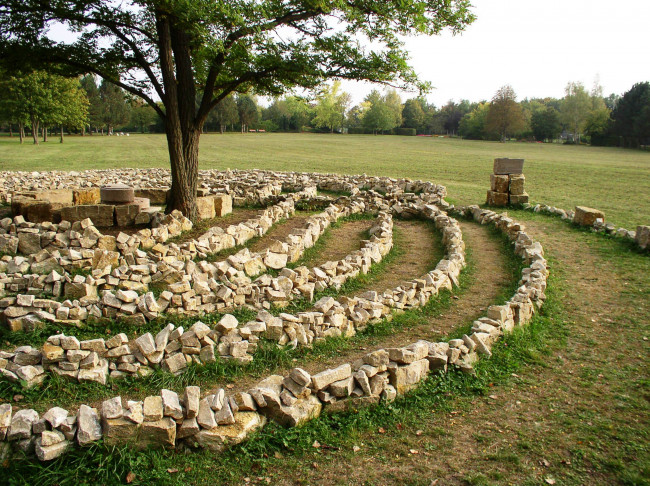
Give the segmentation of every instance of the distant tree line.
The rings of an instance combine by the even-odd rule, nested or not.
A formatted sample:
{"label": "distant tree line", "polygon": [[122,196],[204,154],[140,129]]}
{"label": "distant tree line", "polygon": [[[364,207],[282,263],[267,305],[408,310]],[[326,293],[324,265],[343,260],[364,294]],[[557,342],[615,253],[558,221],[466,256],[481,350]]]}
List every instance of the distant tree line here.
{"label": "distant tree line", "polygon": [[[490,101],[471,102],[467,100],[451,101],[440,107],[430,104],[423,95],[402,101],[396,90],[371,91],[359,105],[351,106],[351,96],[342,90],[339,81],[321,87],[312,98],[289,96],[274,98],[267,107],[261,107],[255,95],[241,94],[226,96],[210,113],[202,129],[207,132],[246,131],[293,132],[308,131],[345,132],[357,134],[437,135],[458,136],[468,139],[505,141],[511,139],[545,142],[585,143],[629,147],[650,146],[650,82],[638,83],[621,96],[613,94],[605,97],[598,83],[588,92],[581,83],[571,82],[566,85],[564,98],[538,98],[519,101],[512,87],[505,86],[499,89]],[[117,132],[164,132],[163,123],[153,108],[142,101],[131,97],[119,87],[90,75],[79,78],[65,78],[39,71],[22,74],[0,72],[0,125],[12,135],[17,133],[22,143],[27,131],[36,144],[40,136],[47,141],[48,130],[58,130],[62,142],[64,130],[75,133],[111,135]]]}

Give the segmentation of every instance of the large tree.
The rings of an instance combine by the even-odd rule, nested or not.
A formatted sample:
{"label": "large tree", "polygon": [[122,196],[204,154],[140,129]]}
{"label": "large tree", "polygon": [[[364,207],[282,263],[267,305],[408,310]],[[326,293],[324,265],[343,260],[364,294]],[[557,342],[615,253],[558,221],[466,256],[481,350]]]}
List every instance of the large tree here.
{"label": "large tree", "polygon": [[522,109],[516,100],[516,94],[514,90],[511,86],[507,85],[500,88],[493,97],[487,114],[486,123],[486,130],[496,134],[500,137],[501,141],[505,141],[508,137],[516,133],[525,127],[525,121]]}
{"label": "large tree", "polygon": [[624,146],[635,148],[642,144],[646,144],[650,143],[650,82],[642,82],[636,84],[620,98],[612,114],[614,121],[614,133],[622,138]]}
{"label": "large tree", "polygon": [[[280,94],[296,86],[311,88],[331,77],[408,85],[421,84],[407,62],[408,56],[401,40],[402,36],[415,33],[432,35],[448,28],[457,33],[473,20],[469,0],[264,0],[185,0],[125,0],[118,2],[110,0],[1,0],[0,5],[0,59],[11,64],[30,62],[40,66],[49,63],[67,67],[76,74],[94,73],[143,99],[158,112],[164,122],[171,164],[172,188],[168,209],[177,209],[195,219],[198,175],[198,143],[203,125],[211,109],[231,92],[246,92],[254,88],[259,94]],[[48,29],[54,25],[73,31],[67,42],[48,37]],[[199,104],[195,105],[197,89],[204,93]]]}
{"label": "large tree", "polygon": [[569,82],[565,89],[565,96],[562,101],[561,108],[562,121],[566,124],[573,135],[573,142],[578,143],[580,140],[580,136],[584,129],[592,107],[592,99],[582,83],[578,82]]}
{"label": "large tree", "polygon": [[317,98],[317,103],[315,107],[315,115],[313,122],[316,127],[326,127],[332,132],[342,126],[345,120],[345,114],[350,101],[350,96],[347,92],[340,91],[340,82],[336,81],[330,86],[325,86],[320,92]]}

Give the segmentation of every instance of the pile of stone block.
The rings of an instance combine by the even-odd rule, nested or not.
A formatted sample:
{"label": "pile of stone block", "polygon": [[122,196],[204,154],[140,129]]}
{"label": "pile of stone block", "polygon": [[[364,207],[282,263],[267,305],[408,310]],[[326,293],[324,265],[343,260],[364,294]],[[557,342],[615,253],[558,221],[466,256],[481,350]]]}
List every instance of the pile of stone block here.
{"label": "pile of stone block", "polygon": [[493,174],[491,174],[491,189],[487,194],[487,205],[494,206],[521,205],[529,202],[529,197],[524,188],[525,178],[523,171],[524,159],[519,159],[497,158],[494,162]]}

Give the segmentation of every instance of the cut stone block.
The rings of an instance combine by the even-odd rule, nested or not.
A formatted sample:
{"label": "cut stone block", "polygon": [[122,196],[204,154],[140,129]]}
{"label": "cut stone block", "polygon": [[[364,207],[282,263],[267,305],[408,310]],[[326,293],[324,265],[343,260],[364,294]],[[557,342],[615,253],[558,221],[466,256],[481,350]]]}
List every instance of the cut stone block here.
{"label": "cut stone block", "polygon": [[134,226],[137,215],[141,212],[141,207],[137,204],[126,204],[122,205],[115,205],[115,219],[118,226]]}
{"label": "cut stone block", "polygon": [[231,213],[233,208],[232,201],[232,197],[227,194],[218,194],[213,196],[214,202],[215,212],[216,216],[221,217]]}
{"label": "cut stone block", "polygon": [[98,204],[100,205],[86,205],[66,207],[61,209],[61,219],[65,221],[75,222],[90,218],[96,227],[110,227],[114,225],[114,205]]}
{"label": "cut stone block", "polygon": [[204,197],[197,197],[197,213],[199,218],[204,219],[210,219],[215,217],[215,206],[213,197],[209,196]]}
{"label": "cut stone block", "polygon": [[523,174],[524,159],[495,158],[494,162],[493,171],[494,174]]}
{"label": "cut stone block", "polygon": [[529,202],[529,196],[528,194],[524,192],[523,194],[519,195],[515,195],[511,194],[510,197],[510,204],[513,205],[518,205],[525,204]]}
{"label": "cut stone block", "polygon": [[510,195],[521,195],[525,194],[525,188],[524,190],[525,180],[525,176],[522,174],[511,174],[509,177],[509,191]]}
{"label": "cut stone block", "polygon": [[487,204],[491,206],[507,206],[509,201],[508,194],[507,192],[504,193],[492,191],[488,191],[487,196]]}
{"label": "cut stone block", "polygon": [[576,206],[574,215],[573,222],[579,225],[586,226],[593,226],[596,220],[600,218],[604,221],[605,218],[604,213],[599,210],[587,207],[581,206]]}
{"label": "cut stone block", "polygon": [[92,205],[101,203],[100,190],[97,186],[92,188],[81,188],[72,190],[73,202],[74,205]]}
{"label": "cut stone block", "polygon": [[491,180],[491,190],[494,191],[503,193],[508,191],[508,175],[503,175],[491,174],[490,178]]}
{"label": "cut stone block", "polygon": [[650,226],[643,226],[639,225],[641,226],[637,226],[635,238],[636,243],[638,244],[641,249],[648,249],[650,246]]}

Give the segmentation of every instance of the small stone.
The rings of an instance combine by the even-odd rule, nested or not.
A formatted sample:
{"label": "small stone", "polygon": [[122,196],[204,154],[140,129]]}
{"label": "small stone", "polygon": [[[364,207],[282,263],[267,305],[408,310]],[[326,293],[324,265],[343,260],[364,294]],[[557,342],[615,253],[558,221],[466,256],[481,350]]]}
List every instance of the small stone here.
{"label": "small stone", "polygon": [[116,419],[122,417],[123,414],[122,401],[120,396],[111,399],[105,400],[102,404],[102,417],[105,419]]}
{"label": "small stone", "polygon": [[163,389],[161,391],[161,395],[163,407],[163,415],[171,417],[174,419],[179,420],[183,419],[183,411],[180,403],[179,398],[177,393],[170,390]]}
{"label": "small stone", "polygon": [[68,416],[68,411],[60,407],[53,407],[44,414],[42,418],[49,422],[52,428],[58,428],[65,420]]}
{"label": "small stone", "polygon": [[145,422],[149,422],[158,421],[163,418],[163,402],[161,396],[150,396],[145,398],[144,403],[143,410]]}

